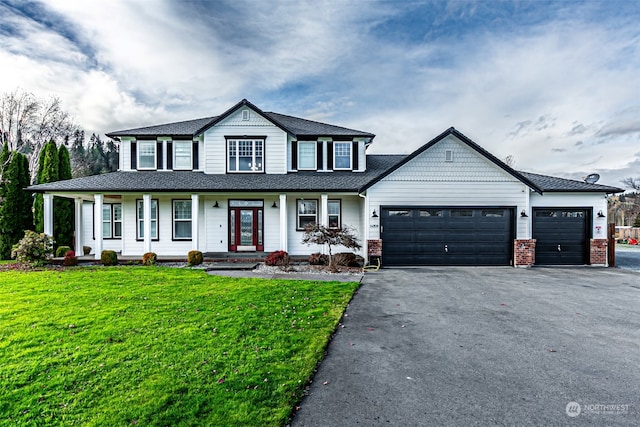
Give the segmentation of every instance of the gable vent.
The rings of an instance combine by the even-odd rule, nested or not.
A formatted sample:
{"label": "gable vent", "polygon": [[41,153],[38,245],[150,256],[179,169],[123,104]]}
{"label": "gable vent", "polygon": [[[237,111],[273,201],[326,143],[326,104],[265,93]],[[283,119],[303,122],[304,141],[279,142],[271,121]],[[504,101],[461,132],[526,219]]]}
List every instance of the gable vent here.
{"label": "gable vent", "polygon": [[242,113],[242,120],[244,121],[248,121],[250,118],[250,111],[248,110],[243,110]]}
{"label": "gable vent", "polygon": [[447,149],[449,150],[445,150],[445,162],[453,162],[453,150]]}

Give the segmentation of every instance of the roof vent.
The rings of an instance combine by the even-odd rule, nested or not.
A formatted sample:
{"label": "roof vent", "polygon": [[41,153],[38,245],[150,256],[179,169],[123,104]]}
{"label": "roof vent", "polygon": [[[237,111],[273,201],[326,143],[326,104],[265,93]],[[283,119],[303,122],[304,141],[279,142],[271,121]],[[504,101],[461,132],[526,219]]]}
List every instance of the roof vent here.
{"label": "roof vent", "polygon": [[453,150],[448,149],[446,150],[445,151],[445,162],[453,162]]}

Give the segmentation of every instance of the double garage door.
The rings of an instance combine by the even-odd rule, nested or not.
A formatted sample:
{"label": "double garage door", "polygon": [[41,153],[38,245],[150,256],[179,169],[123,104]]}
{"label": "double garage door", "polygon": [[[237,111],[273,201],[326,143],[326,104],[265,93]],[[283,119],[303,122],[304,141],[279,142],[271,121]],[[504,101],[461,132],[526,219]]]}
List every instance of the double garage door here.
{"label": "double garage door", "polygon": [[[515,214],[513,208],[488,207],[480,208],[400,207],[381,207],[382,263],[387,266],[468,265],[512,265]],[[536,265],[581,265],[587,263],[591,209],[573,208],[534,208],[532,222],[533,237],[536,241]]]}
{"label": "double garage door", "polygon": [[385,266],[435,265],[510,265],[512,260],[514,231],[514,213],[512,208],[497,208],[493,207],[479,208],[402,207],[382,207],[381,214],[382,261]]}

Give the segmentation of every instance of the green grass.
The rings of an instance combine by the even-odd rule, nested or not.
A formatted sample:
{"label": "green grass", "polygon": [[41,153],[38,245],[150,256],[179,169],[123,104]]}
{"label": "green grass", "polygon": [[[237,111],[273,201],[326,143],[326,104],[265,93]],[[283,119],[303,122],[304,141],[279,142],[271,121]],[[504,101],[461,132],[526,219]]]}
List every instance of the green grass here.
{"label": "green grass", "polygon": [[357,283],[319,282],[284,280],[234,279],[210,276],[201,271],[155,267],[105,267],[27,272],[10,271],[0,272],[0,425],[101,425],[185,426],[190,425],[284,425],[301,395],[346,305],[357,288]]}

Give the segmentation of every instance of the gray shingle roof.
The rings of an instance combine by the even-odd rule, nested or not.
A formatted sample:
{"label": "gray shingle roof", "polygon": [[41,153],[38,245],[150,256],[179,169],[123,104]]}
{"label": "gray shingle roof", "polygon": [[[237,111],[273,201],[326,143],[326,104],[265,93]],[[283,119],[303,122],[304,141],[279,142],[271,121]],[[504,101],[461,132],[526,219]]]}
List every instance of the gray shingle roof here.
{"label": "gray shingle roof", "polygon": [[273,112],[264,112],[248,101],[244,99],[221,115],[198,119],[150,126],[107,133],[108,137],[125,137],[125,136],[154,138],[160,136],[194,137],[228,116],[234,111],[243,106],[248,106],[290,134],[296,137],[313,136],[351,137],[365,137],[372,138],[376,135],[370,133],[286,115]]}
{"label": "gray shingle roof", "polygon": [[555,177],[520,171],[520,173],[541,188],[545,192],[596,192],[615,193],[622,192],[625,190],[615,187],[597,184],[591,184],[581,181]]}
{"label": "gray shingle roof", "polygon": [[179,171],[169,171],[165,172],[155,171],[117,172],[31,186],[27,189],[37,192],[140,192],[146,191],[157,192],[176,192],[180,191],[215,192],[288,191],[310,192],[315,191],[341,191],[358,192],[368,182],[375,178],[405,156],[394,155],[373,155],[368,157],[367,171],[361,173],[345,171],[337,172],[302,172],[283,174],[205,174],[201,172]]}

